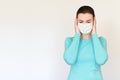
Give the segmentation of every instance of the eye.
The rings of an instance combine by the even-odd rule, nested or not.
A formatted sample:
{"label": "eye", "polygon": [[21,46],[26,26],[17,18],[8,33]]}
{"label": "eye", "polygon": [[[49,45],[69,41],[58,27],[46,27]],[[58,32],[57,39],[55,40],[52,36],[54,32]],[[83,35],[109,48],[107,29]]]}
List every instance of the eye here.
{"label": "eye", "polygon": [[84,22],[80,22],[78,23],[82,23]]}
{"label": "eye", "polygon": [[92,22],[88,22],[86,23],[90,23]]}

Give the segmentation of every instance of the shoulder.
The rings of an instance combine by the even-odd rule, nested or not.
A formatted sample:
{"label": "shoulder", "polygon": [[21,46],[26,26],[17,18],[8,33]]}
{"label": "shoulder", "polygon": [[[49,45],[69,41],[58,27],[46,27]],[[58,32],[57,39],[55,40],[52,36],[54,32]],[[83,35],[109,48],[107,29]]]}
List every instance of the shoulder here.
{"label": "shoulder", "polygon": [[64,44],[66,49],[67,48],[68,48],[72,42],[72,37],[66,37],[65,40]]}
{"label": "shoulder", "polygon": [[73,38],[74,37],[66,37],[65,39],[65,43],[71,43]]}
{"label": "shoulder", "polygon": [[105,37],[101,36],[99,38],[100,41],[105,42],[107,41]]}
{"label": "shoulder", "polygon": [[105,37],[101,36],[99,38],[100,42],[104,45],[107,45],[107,41]]}
{"label": "shoulder", "polygon": [[80,34],[76,33],[74,35],[70,37],[71,36],[66,37],[65,39],[65,43],[71,43],[73,40],[73,38],[79,38],[80,36]]}

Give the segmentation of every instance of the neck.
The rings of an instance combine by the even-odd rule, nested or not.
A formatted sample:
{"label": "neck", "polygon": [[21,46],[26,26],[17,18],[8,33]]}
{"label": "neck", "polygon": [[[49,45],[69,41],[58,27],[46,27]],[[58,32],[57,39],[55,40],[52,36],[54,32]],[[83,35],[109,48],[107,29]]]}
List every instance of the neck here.
{"label": "neck", "polygon": [[91,34],[81,34],[82,39],[89,39],[91,36]]}

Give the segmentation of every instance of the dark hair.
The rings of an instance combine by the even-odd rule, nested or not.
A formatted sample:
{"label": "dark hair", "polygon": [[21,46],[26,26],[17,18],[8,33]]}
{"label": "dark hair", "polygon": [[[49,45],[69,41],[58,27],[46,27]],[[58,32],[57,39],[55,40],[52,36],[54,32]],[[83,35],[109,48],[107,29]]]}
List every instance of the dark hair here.
{"label": "dark hair", "polygon": [[79,13],[89,13],[93,15],[94,18],[95,16],[94,9],[92,7],[88,6],[81,6],[78,10],[76,14],[76,18],[77,18]]}

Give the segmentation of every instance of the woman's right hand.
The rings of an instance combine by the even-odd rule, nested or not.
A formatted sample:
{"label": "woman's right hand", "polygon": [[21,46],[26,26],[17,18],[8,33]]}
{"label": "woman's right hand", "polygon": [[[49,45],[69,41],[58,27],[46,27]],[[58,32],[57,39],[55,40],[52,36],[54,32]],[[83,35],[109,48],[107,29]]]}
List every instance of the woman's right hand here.
{"label": "woman's right hand", "polygon": [[75,32],[80,34],[80,31],[78,27],[78,21],[76,17],[74,23]]}

